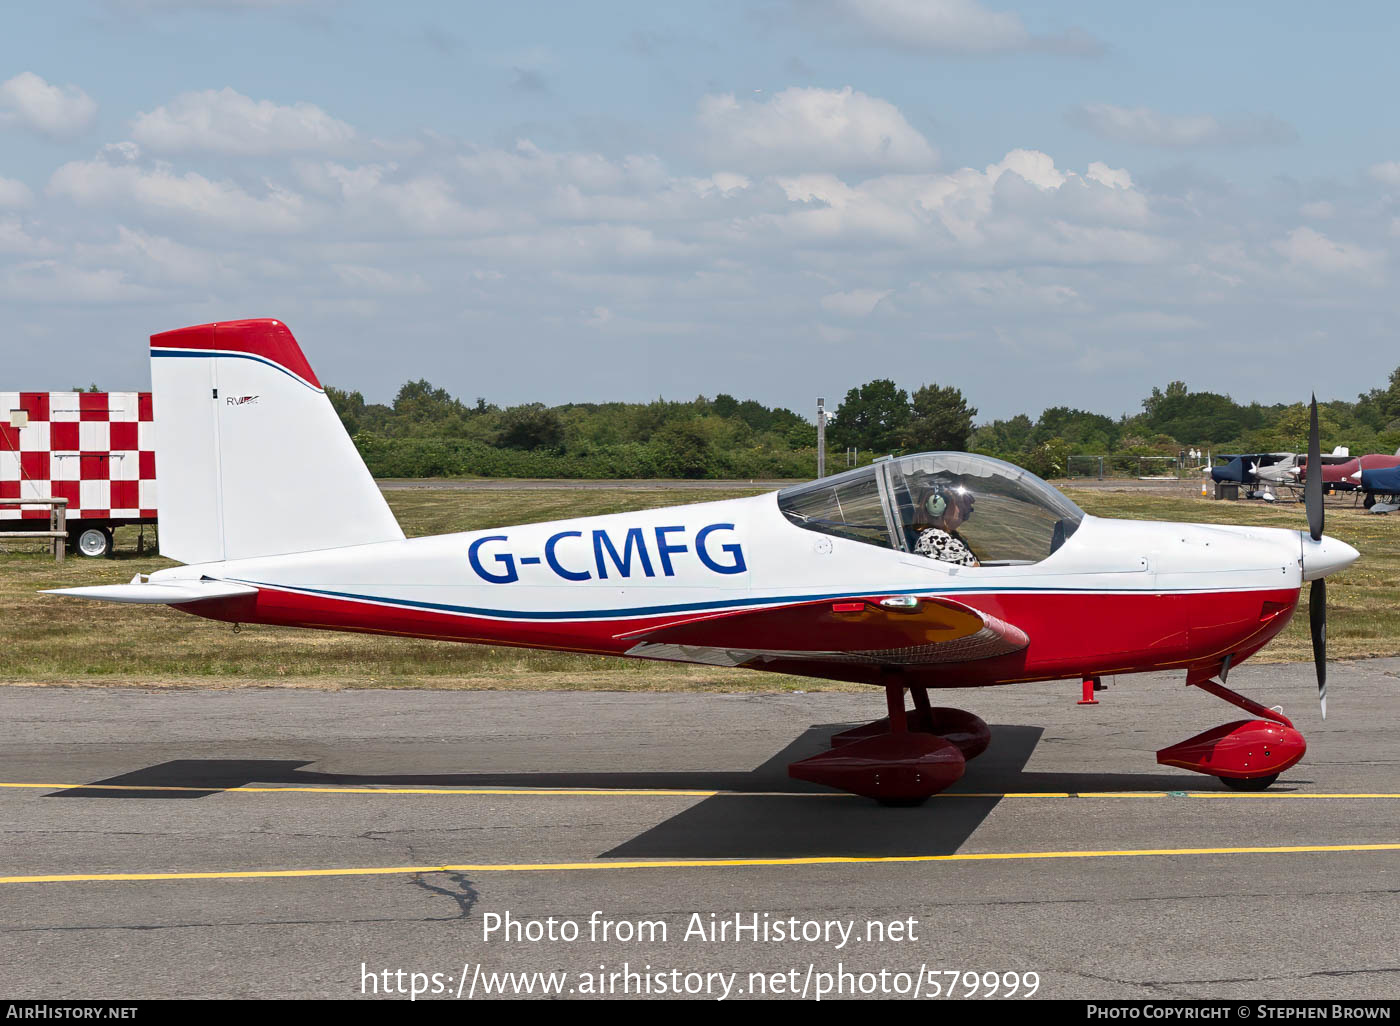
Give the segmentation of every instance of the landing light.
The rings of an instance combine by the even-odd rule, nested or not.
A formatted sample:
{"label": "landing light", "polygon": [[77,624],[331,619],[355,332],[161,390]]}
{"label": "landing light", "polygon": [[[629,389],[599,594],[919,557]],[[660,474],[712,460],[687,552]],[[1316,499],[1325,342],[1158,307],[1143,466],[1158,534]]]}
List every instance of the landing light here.
{"label": "landing light", "polygon": [[920,601],[917,596],[902,595],[882,598],[879,603],[882,608],[898,611],[913,611],[919,607]]}

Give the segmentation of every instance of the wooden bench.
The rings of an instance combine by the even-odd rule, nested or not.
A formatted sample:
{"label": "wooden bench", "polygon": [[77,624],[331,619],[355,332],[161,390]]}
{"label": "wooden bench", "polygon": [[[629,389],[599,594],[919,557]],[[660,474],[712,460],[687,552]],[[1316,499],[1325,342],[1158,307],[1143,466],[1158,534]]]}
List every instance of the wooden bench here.
{"label": "wooden bench", "polygon": [[49,530],[0,531],[0,539],[48,539],[57,563],[65,560],[67,543],[66,514],[67,498],[28,498],[0,502],[0,507],[46,505],[50,507]]}

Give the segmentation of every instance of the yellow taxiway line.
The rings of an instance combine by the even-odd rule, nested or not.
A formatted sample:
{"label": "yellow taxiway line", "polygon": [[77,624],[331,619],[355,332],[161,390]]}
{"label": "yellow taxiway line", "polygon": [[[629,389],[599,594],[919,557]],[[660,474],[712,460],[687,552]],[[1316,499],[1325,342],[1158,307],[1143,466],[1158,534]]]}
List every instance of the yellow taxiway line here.
{"label": "yellow taxiway line", "polygon": [[[232,794],[304,793],[313,794],[501,796],[505,797],[680,797],[685,798],[746,797],[850,798],[857,796],[841,792],[816,792],[600,788],[451,788],[366,786],[352,787],[282,786],[162,785],[79,783],[0,782],[0,789],[166,792],[208,792]],[[1049,799],[1188,798],[1249,799],[1400,799],[1400,792],[1279,792],[1181,791],[1026,792],[945,792],[931,796],[936,799],[987,798],[1004,799]]]}
{"label": "yellow taxiway line", "polygon": [[1400,851],[1400,843],[1372,844],[1186,848],[966,853],[939,855],[879,856],[833,856],[635,861],[606,861],[546,863],[504,863],[303,869],[142,873],[65,874],[0,876],[0,884],[105,882],[163,882],[170,881],[334,877],[454,873],[547,872],[619,870],[728,868],[930,863],[1109,858],[1152,856],[1271,855],[1315,853],[1347,853]]}

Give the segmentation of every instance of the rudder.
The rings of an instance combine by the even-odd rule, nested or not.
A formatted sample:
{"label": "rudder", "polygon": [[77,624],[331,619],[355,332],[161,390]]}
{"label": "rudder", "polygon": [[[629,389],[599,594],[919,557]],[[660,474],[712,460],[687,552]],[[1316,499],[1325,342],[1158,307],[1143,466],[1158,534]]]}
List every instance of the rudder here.
{"label": "rudder", "polygon": [[152,373],[161,554],[187,564],[239,559],[403,539],[402,532],[290,330],[278,320],[264,319],[211,323],[151,336]]}

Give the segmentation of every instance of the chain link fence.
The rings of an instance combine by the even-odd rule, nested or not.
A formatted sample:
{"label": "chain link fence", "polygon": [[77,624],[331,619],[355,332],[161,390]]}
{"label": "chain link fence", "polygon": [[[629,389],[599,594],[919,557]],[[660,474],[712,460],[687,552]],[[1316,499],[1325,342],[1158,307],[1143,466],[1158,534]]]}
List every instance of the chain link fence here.
{"label": "chain link fence", "polygon": [[1209,465],[1209,455],[1194,458],[1189,452],[1176,456],[1157,456],[1080,454],[1068,456],[1066,463],[1066,478],[1093,478],[1097,479],[1118,478],[1145,480],[1176,480],[1199,479],[1202,465]]}

